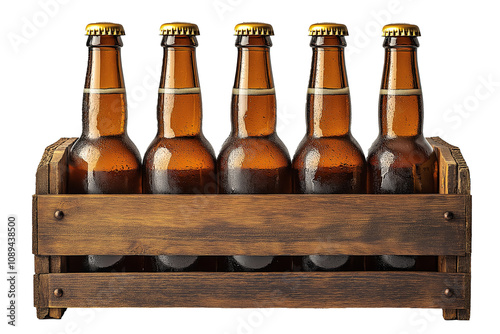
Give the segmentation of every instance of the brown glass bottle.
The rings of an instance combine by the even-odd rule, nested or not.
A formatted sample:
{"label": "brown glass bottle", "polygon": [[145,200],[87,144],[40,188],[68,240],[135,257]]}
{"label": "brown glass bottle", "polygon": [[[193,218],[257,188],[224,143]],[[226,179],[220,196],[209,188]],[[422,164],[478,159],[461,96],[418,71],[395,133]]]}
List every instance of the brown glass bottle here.
{"label": "brown glass bottle", "polygon": [[[376,194],[400,194],[437,193],[437,161],[435,152],[423,135],[423,104],[420,80],[417,63],[417,48],[419,44],[417,38],[420,34],[418,26],[403,24],[386,25],[383,30],[385,54],[385,61],[379,101],[379,117],[380,131],[379,135],[369,150],[368,159],[368,192]],[[383,255],[373,260],[372,267],[383,270],[437,270],[437,257],[426,257]]]}
{"label": "brown glass bottle", "polygon": [[[238,53],[236,76],[233,90],[231,115],[232,127],[230,135],[223,145],[217,161],[218,191],[223,194],[258,194],[291,193],[292,188],[290,158],[286,148],[275,132],[276,128],[276,100],[270,60],[270,49],[272,45],[270,37],[274,32],[269,24],[255,23],[238,24],[235,29],[237,37],[236,42]],[[286,256],[246,256],[242,253],[226,258],[223,266],[230,271],[278,271],[291,270],[291,258]]]}
{"label": "brown glass bottle", "polygon": [[[196,62],[195,50],[198,44],[196,36],[200,34],[197,25],[186,23],[169,23],[161,26],[160,31],[163,36],[162,43],[164,50],[163,65],[158,96],[157,118],[158,122],[158,132],[145,154],[143,164],[143,192],[151,194],[214,194],[217,190],[215,171],[215,156],[213,148],[205,138],[202,132],[202,109],[200,88]],[[153,271],[216,271],[216,259],[212,257],[203,257],[176,255],[161,255],[153,258]]]}
{"label": "brown glass bottle", "polygon": [[[297,149],[292,163],[293,171],[294,192],[304,194],[345,194],[366,193],[366,164],[364,155],[361,148],[351,133],[351,111],[350,98],[344,58],[345,37],[348,33],[345,25],[330,23],[313,24],[308,31],[312,37],[310,45],[313,49],[313,54],[310,78],[308,89],[306,109],[307,113],[307,132]],[[363,258],[345,255],[330,256],[326,255],[311,255],[294,259],[294,270],[321,271],[363,269]]]}
{"label": "brown glass bottle", "polygon": [[[81,137],[74,143],[70,150],[68,162],[68,192],[75,194],[118,194],[141,193],[141,164],[139,152],[127,134],[127,107],[121,60],[120,50],[123,44],[120,36],[124,34],[123,27],[118,24],[106,23],[88,24],[87,29],[89,54],[83,101],[83,129]],[[71,271],[143,271],[143,258],[139,256],[108,256],[104,254],[97,256],[93,255],[82,258],[69,258],[68,265]]]}

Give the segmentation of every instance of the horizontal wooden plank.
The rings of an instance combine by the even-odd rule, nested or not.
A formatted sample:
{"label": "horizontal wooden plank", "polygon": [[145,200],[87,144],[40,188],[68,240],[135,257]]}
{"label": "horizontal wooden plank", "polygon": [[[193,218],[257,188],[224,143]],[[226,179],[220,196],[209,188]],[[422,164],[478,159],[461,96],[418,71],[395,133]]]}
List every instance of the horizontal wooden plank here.
{"label": "horizontal wooden plank", "polygon": [[[465,255],[465,195],[433,195],[46,195],[38,196],[38,251],[40,255],[157,255],[161,254],[204,255],[279,255],[330,254],[369,255],[389,254],[412,255]],[[453,219],[447,221],[443,216],[446,211],[453,211]],[[57,209],[65,213],[62,219],[55,218],[54,213]]]}
{"label": "horizontal wooden plank", "polygon": [[[412,272],[316,272],[312,273],[111,273],[47,274],[48,289],[46,291],[49,307],[214,307],[262,308],[273,307],[297,308],[378,307],[449,308],[463,308],[467,307],[464,297],[464,287],[467,274]],[[444,295],[447,288],[453,293],[450,297]],[[57,289],[62,296],[58,297],[53,293]]]}

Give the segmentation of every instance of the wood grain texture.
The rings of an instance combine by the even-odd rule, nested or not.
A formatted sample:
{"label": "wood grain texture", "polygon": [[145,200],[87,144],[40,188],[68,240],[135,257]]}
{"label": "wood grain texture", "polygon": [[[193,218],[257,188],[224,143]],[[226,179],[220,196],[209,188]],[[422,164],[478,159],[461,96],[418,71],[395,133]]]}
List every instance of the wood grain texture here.
{"label": "wood grain texture", "polygon": [[[62,138],[46,148],[43,155],[36,172],[36,194],[57,194],[65,192],[67,164],[67,152],[68,148],[74,141],[74,139]],[[32,248],[35,255],[34,299],[35,305],[37,308],[37,318],[42,319],[51,318],[60,319],[64,313],[65,309],[48,309],[43,299],[40,295],[44,288],[44,281],[40,279],[38,274],[53,272],[63,272],[65,260],[58,256],[53,257],[36,255],[38,252],[38,214],[36,201],[38,201],[35,195],[33,201],[33,217]]]}
{"label": "wood grain texture", "polygon": [[[61,138],[56,142],[46,147],[40,162],[37,168],[36,177],[35,194],[49,194],[49,166],[54,152],[56,148],[67,140],[67,138]],[[32,216],[32,228],[33,226],[32,235],[32,246],[33,254],[37,254],[37,215],[36,198],[34,195],[33,199]]]}
{"label": "wood grain texture", "polygon": [[[295,308],[378,307],[461,308],[466,306],[464,299],[464,288],[467,274],[457,274],[418,272],[312,272],[307,273],[114,273],[86,274],[46,274],[48,282],[47,297],[49,307],[218,307],[259,308],[278,307]],[[57,297],[50,292],[56,289],[63,289],[63,297]],[[444,297],[444,291],[447,287],[453,291],[453,297]]]}
{"label": "wood grain texture", "polygon": [[[38,318],[61,318],[66,307],[400,307],[443,308],[445,318],[470,319],[470,281],[471,215],[470,178],[468,169],[458,149],[435,137],[429,140],[439,154],[440,194],[460,194],[456,195],[413,195],[405,200],[404,195],[317,195],[270,195],[205,196],[193,195],[56,195],[66,193],[67,151],[74,139],[62,139],[47,148],[37,171],[37,195],[33,200],[33,251],[35,255],[34,299]],[[86,255],[91,253],[124,255],[143,254],[225,255],[230,254],[263,255],[346,254],[361,255],[388,254],[423,255],[448,255],[440,258],[442,273],[419,272],[197,273],[64,273],[64,255]],[[456,216],[449,222],[443,218],[444,211],[452,211]],[[62,220],[55,220],[54,213],[59,208],[66,214]],[[64,290],[63,297],[56,297],[52,292],[57,288]],[[446,288],[453,290],[453,297],[443,296]]]}
{"label": "wood grain texture", "polygon": [[[457,190],[457,164],[452,155],[450,148],[444,145],[442,141],[438,138],[431,138],[427,140],[433,147],[438,157],[438,163],[439,167],[438,171],[439,187],[439,194],[456,194]],[[457,272],[457,256],[440,256],[438,261],[439,265],[439,271],[444,272],[453,273]],[[443,309],[443,318],[447,320],[453,320],[457,319],[457,309]]]}
{"label": "wood grain texture", "polygon": [[[68,158],[69,149],[74,142],[75,138],[66,139],[66,140],[56,147],[52,155],[49,166],[49,194],[62,194],[67,193]],[[50,273],[60,273],[66,271],[66,258],[59,256],[50,256]],[[51,318],[60,319],[63,315],[66,309],[57,308],[55,309],[50,309],[49,314]]]}
{"label": "wood grain texture", "polygon": [[457,194],[457,163],[453,157],[450,149],[442,144],[442,142],[439,138],[436,137],[428,139],[429,143],[433,146],[438,158],[438,163],[439,194]]}
{"label": "wood grain texture", "polygon": [[49,175],[50,178],[49,187],[50,194],[62,194],[67,193],[67,185],[68,163],[68,159],[69,149],[76,139],[72,138],[71,139],[67,139],[58,146],[54,151],[50,162]]}
{"label": "wood grain texture", "polygon": [[[419,194],[410,196],[402,195],[60,195],[38,196],[38,250],[40,255],[126,255],[143,254],[148,255],[171,254],[196,255],[277,255],[334,254],[368,255],[383,254],[418,255],[465,255],[465,218],[464,199],[462,195]],[[450,221],[444,219],[445,211],[453,211],[455,218]],[[62,210],[65,217],[58,221],[54,216],[55,210]]]}
{"label": "wood grain texture", "polygon": [[[447,179],[445,177],[446,182],[453,184],[454,189],[454,193],[461,194],[470,195],[470,174],[469,169],[458,147],[451,145],[440,138],[436,137],[431,139],[441,151],[449,151],[453,159],[456,170],[455,174],[451,177]],[[472,217],[471,196],[464,198],[464,203],[466,219],[465,240],[466,238],[466,255],[454,257],[456,261],[454,265],[448,268],[447,272],[471,273],[471,251]],[[471,284],[469,275],[466,282],[465,299],[468,307],[464,309],[450,310],[444,310],[443,316],[448,320],[456,319],[461,320],[470,320],[470,302],[471,294],[470,290]]]}
{"label": "wood grain texture", "polygon": [[[471,197],[467,197],[465,201],[466,215],[466,255],[457,257],[457,272],[466,273],[471,273],[472,225],[472,201]],[[453,147],[452,152],[453,156],[458,164],[458,182],[457,193],[462,194],[470,195],[471,191],[470,172],[468,167],[458,147]],[[469,275],[466,283],[465,298],[469,306],[465,309],[457,310],[457,316],[458,320],[469,320],[470,318],[471,276]]]}

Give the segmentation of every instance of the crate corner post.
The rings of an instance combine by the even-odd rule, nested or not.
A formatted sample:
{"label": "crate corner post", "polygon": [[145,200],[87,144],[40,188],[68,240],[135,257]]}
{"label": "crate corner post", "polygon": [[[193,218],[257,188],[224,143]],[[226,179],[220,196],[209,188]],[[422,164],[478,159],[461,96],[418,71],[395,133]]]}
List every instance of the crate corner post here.
{"label": "crate corner post", "polygon": [[464,198],[465,216],[465,254],[458,256],[444,256],[439,258],[439,271],[444,272],[463,273],[465,276],[464,298],[466,302],[466,307],[459,309],[443,309],[443,316],[445,320],[470,320],[471,280],[471,253],[472,211],[470,185],[470,174],[469,169],[458,147],[451,145],[443,140],[439,137],[431,137],[429,141],[438,155],[439,171],[439,194],[457,194],[466,195]]}
{"label": "crate corner post", "polygon": [[47,281],[49,273],[60,273],[65,271],[65,262],[63,258],[59,256],[50,256],[40,255],[38,247],[38,195],[59,194],[66,192],[67,172],[67,164],[68,150],[76,138],[62,138],[48,146],[45,150],[36,172],[36,193],[33,197],[33,206],[32,211],[33,223],[32,249],[33,247],[35,273],[34,278],[34,305],[36,309],[37,318],[42,319],[60,319],[65,312],[65,308],[51,308],[48,302],[48,286]]}

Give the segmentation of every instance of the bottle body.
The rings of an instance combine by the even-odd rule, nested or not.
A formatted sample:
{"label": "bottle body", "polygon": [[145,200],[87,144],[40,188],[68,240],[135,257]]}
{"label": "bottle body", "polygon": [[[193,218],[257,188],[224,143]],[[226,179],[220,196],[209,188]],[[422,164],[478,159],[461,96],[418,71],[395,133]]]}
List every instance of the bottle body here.
{"label": "bottle body", "polygon": [[[307,133],[297,148],[293,161],[293,176],[294,192],[302,194],[347,194],[366,193],[366,163],[362,149],[351,133],[350,129],[351,115],[351,109],[349,89],[345,67],[344,54],[345,40],[343,36],[313,36],[311,43],[313,50],[313,55],[306,107]],[[316,254],[294,259],[294,270],[322,271],[359,269],[363,267],[362,259],[346,255],[331,256]],[[344,25],[339,25],[341,29],[346,29]]]}
{"label": "bottle body", "polygon": [[[238,62],[235,83],[233,90],[231,115],[232,119],[232,130],[230,135],[223,145],[217,160],[218,192],[222,194],[265,194],[292,193],[291,164],[287,149],[275,132],[276,124],[276,100],[270,62],[269,50],[271,43],[269,36],[238,36],[236,44],[238,48]],[[247,256],[243,254],[236,254],[223,259],[221,266],[229,271],[282,271],[291,270],[291,259],[287,256]]]}
{"label": "bottle body", "polygon": [[[149,194],[214,194],[217,190],[215,171],[215,157],[214,150],[201,131],[202,113],[201,95],[196,62],[195,49],[198,44],[195,35],[166,35],[161,42],[164,49],[163,66],[158,97],[157,117],[158,121],[158,132],[146,152],[143,161],[143,192]],[[161,255],[151,258],[153,271],[216,271],[216,258],[207,256]],[[186,28],[197,28],[195,25],[184,23],[175,23]],[[171,28],[173,24],[163,24],[162,29]]]}
{"label": "bottle body", "polygon": [[[141,193],[142,187],[141,159],[138,150],[128,136],[126,130],[127,114],[125,88],[122,74],[120,53],[121,41],[120,36],[89,36],[89,60],[83,102],[83,129],[81,137],[74,143],[69,152],[68,163],[68,192],[75,194],[120,194]],[[70,261],[68,265],[76,270],[95,271],[143,271],[143,260],[141,256],[128,257],[99,255],[92,255]]]}
{"label": "bottle body", "polygon": [[[437,193],[437,159],[434,151],[423,135],[422,131],[423,117],[423,104],[416,55],[418,44],[417,37],[386,37],[384,44],[386,51],[384,70],[380,95],[379,112],[380,133],[370,149],[368,156],[368,192],[376,194],[402,194]],[[437,270],[437,257],[427,257],[383,255],[372,259],[370,267],[381,270]]]}

